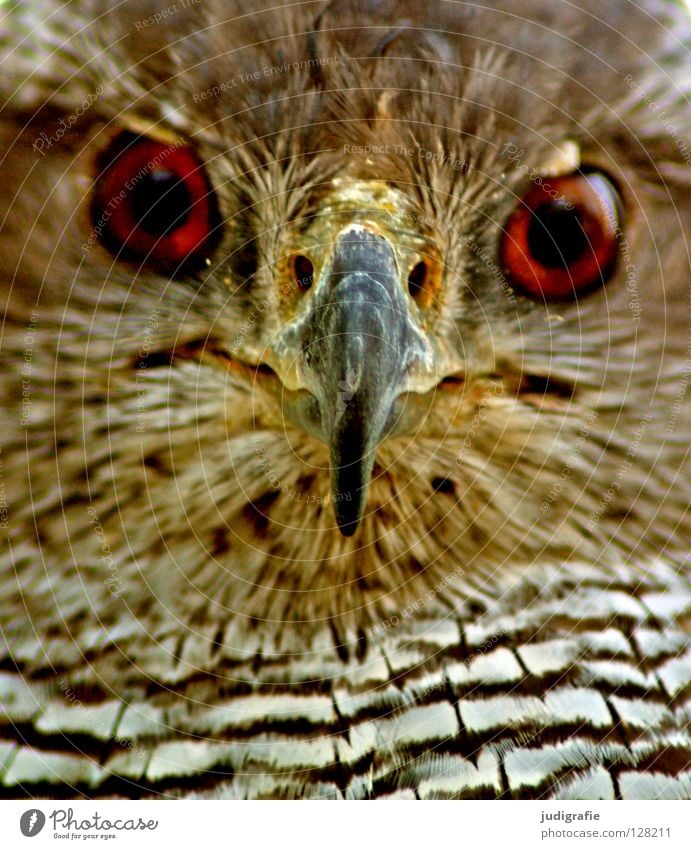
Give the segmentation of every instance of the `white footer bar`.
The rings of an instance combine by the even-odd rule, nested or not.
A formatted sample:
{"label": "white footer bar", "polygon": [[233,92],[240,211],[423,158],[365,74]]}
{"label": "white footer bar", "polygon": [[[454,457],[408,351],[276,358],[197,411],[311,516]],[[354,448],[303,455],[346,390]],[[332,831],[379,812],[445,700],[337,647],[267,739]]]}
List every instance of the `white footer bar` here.
{"label": "white footer bar", "polygon": [[0,801],[0,847],[11,849],[72,844],[99,846],[110,844],[121,849],[132,846],[201,849],[214,846],[301,849],[453,849],[549,849],[579,847],[686,849],[689,845],[689,806],[677,801],[609,802],[503,802],[481,801],[435,802],[391,801],[387,803],[310,801],[301,802],[171,801]]}

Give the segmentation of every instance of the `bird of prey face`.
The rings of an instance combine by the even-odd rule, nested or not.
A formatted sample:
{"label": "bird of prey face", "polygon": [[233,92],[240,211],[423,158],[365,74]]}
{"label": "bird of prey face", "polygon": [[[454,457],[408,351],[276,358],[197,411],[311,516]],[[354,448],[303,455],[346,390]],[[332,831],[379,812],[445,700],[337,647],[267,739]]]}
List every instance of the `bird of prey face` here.
{"label": "bird of prey face", "polygon": [[688,11],[674,0],[473,3],[360,0],[281,3],[204,0],[51,3],[2,3],[2,176],[0,262],[3,297],[0,458],[3,531],[0,689],[8,705],[0,730],[11,746],[0,775],[5,793],[272,796],[675,797],[689,795],[689,745],[682,700],[689,683],[689,472],[691,107]]}

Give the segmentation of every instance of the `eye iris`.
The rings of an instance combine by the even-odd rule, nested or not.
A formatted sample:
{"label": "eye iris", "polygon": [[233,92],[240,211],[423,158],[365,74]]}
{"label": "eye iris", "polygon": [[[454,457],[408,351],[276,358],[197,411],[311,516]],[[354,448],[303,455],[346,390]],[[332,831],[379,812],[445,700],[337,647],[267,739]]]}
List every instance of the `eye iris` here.
{"label": "eye iris", "polygon": [[96,162],[98,171],[91,199],[91,216],[95,234],[105,247],[119,259],[143,261],[173,273],[179,270],[189,271],[193,267],[201,267],[220,236],[220,219],[217,202],[201,162],[192,148],[178,143],[167,143],[125,132],[117,136]]}
{"label": "eye iris", "polygon": [[562,269],[569,266],[583,254],[588,245],[588,239],[582,223],[581,214],[576,208],[567,206],[563,200],[538,207],[533,214],[533,220],[528,231],[528,245],[531,255],[543,265],[549,268]]}
{"label": "eye iris", "polygon": [[605,175],[594,172],[573,174],[532,185],[506,223],[501,244],[501,257],[508,280],[517,291],[535,300],[566,301],[591,291],[607,282],[615,269],[620,235],[620,202],[615,188]]}
{"label": "eye iris", "polygon": [[140,228],[154,235],[161,236],[172,230],[184,226],[190,215],[191,199],[183,181],[170,171],[165,169],[156,169],[134,187],[130,203],[132,215]]}

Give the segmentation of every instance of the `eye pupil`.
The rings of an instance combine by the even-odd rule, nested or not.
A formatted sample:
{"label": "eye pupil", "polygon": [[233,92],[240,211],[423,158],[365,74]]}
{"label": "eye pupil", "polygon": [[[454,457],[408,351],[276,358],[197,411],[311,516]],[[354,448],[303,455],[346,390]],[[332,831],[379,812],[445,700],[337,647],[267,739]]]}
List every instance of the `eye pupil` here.
{"label": "eye pupil", "polygon": [[173,229],[183,226],[189,217],[191,200],[183,181],[169,170],[159,169],[153,171],[141,180],[132,190],[131,206],[132,214],[139,227],[156,236],[164,235]]}
{"label": "eye pupil", "polygon": [[568,206],[562,201],[555,201],[554,203],[546,204],[535,210],[533,219],[528,231],[528,246],[532,256],[543,265],[549,268],[562,268],[570,266],[573,262],[583,255],[588,243],[587,236],[583,227],[580,213],[577,209]]}

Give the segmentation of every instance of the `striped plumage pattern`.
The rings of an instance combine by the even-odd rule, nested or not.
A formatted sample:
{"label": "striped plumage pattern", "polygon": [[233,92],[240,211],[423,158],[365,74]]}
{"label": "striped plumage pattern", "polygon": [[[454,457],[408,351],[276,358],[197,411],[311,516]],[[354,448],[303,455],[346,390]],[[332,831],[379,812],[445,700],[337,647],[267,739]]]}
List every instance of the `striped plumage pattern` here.
{"label": "striped plumage pattern", "polygon": [[[191,638],[170,655],[168,677],[126,692],[68,685],[57,675],[27,681],[9,667],[7,649],[0,681],[0,772],[3,796],[218,798],[319,798],[642,799],[691,797],[691,751],[688,734],[691,664],[687,633],[691,606],[685,584],[669,565],[659,564],[640,576],[623,569],[602,574],[572,563],[566,576],[540,570],[549,596],[531,599],[527,588],[475,619],[414,617],[390,626],[385,637],[335,646],[331,637],[301,657],[278,654],[258,633],[253,640],[229,627],[220,643]],[[110,635],[122,651],[133,635]],[[85,652],[107,654],[106,645],[96,643]]]}

